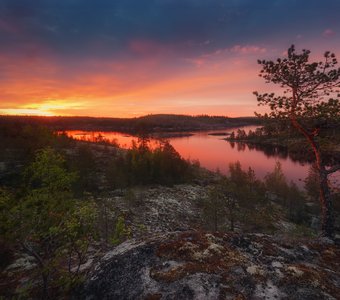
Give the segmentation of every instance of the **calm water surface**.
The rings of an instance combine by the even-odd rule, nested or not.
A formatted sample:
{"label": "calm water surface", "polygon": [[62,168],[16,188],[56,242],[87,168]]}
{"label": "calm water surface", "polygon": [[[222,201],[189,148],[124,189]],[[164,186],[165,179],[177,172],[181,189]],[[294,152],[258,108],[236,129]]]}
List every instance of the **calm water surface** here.
{"label": "calm water surface", "polygon": [[[194,160],[198,160],[202,166],[214,171],[218,169],[221,173],[228,174],[228,164],[238,161],[241,163],[243,169],[250,167],[254,170],[258,178],[263,178],[267,173],[272,171],[277,161],[281,163],[283,171],[289,181],[292,180],[301,187],[303,186],[302,180],[308,175],[309,164],[303,164],[299,162],[295,162],[281,153],[266,153],[260,150],[252,149],[248,146],[237,143],[233,143],[223,140],[224,136],[209,135],[209,131],[203,132],[195,132],[192,136],[184,137],[176,137],[168,139],[173,146],[180,154],[183,158]],[[114,141],[122,147],[126,148],[130,147],[132,140],[136,140],[136,137],[122,133],[116,132],[69,131],[68,131],[67,134],[75,139],[93,141],[100,136],[111,141]],[[253,130],[257,127],[251,126],[243,127],[245,131]],[[218,132],[230,132],[237,129],[218,130]]]}

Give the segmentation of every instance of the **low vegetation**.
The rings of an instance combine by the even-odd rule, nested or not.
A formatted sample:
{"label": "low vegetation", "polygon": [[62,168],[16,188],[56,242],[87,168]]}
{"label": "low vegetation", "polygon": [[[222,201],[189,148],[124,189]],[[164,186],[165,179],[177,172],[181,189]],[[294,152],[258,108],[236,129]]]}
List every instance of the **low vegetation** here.
{"label": "low vegetation", "polygon": [[306,181],[306,193],[302,192],[292,183],[288,183],[282,172],[280,164],[262,180],[256,179],[253,169],[243,170],[239,162],[230,165],[228,176],[203,170],[198,164],[183,160],[171,145],[165,140],[151,144],[147,136],[143,135],[127,151],[106,143],[90,143],[73,140],[64,135],[56,134],[45,127],[23,124],[15,126],[2,125],[0,133],[6,145],[1,151],[1,189],[0,194],[1,220],[0,224],[1,262],[4,297],[28,297],[48,299],[62,297],[71,292],[81,283],[89,263],[97,255],[132,237],[145,238],[150,234],[188,228],[200,230],[274,233],[283,233],[294,236],[312,236],[317,234],[317,225],[312,225],[319,213],[315,195],[315,172],[311,172]]}
{"label": "low vegetation", "polygon": [[[80,266],[86,262],[89,246],[98,243],[115,245],[130,236],[129,228],[125,223],[125,216],[114,210],[110,202],[95,199],[109,191],[134,186],[156,184],[170,185],[191,181],[198,166],[182,159],[168,142],[162,141],[154,148],[149,147],[148,138],[142,138],[127,151],[113,147],[99,148],[95,145],[75,142],[63,135],[56,134],[44,127],[21,124],[15,127],[6,125],[1,127],[0,134],[7,147],[1,148],[1,160],[4,164],[1,173],[0,199],[1,217],[0,227],[2,252],[1,264],[4,269],[14,258],[26,254],[32,259],[29,268],[35,270],[29,274],[29,283],[22,286],[16,293],[22,297],[31,296],[47,299],[63,294],[74,287],[81,279]],[[32,285],[37,279],[39,283]],[[10,253],[14,251],[14,256]]]}

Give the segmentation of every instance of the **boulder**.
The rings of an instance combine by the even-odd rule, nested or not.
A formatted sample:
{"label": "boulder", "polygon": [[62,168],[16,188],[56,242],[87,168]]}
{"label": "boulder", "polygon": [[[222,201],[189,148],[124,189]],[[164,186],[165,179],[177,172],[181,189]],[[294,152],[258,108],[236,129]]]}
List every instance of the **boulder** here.
{"label": "boulder", "polygon": [[279,240],[267,235],[259,234],[213,233],[191,231],[189,232],[177,232],[155,236],[145,241],[128,240],[104,255],[92,269],[83,285],[74,296],[75,299],[218,299],[337,299],[340,287],[340,248],[335,244],[319,241],[296,241]]}

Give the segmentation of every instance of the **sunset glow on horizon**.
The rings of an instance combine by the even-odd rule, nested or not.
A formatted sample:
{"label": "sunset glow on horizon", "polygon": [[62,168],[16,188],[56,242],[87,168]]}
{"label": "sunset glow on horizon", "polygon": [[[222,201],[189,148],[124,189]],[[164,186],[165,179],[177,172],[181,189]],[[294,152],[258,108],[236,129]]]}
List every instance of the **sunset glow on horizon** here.
{"label": "sunset glow on horizon", "polygon": [[253,116],[255,111],[261,112],[252,93],[269,89],[258,75],[257,59],[274,59],[281,56],[292,43],[299,49],[306,48],[311,50],[314,57],[321,58],[324,51],[329,50],[340,56],[339,31],[340,21],[337,15],[340,10],[340,2],[335,0],[301,2],[290,0],[286,1],[250,0],[221,1],[185,0],[144,0],[56,1],[51,0],[39,1],[3,0],[0,5],[0,114],[18,115],[128,117],[166,113],[200,115]]}

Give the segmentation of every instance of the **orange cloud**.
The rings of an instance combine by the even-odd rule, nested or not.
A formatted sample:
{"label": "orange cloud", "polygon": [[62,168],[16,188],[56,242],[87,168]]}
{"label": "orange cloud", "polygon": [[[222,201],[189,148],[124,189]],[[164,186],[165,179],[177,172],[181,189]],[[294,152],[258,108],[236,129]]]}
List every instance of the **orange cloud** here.
{"label": "orange cloud", "polygon": [[230,57],[230,52],[220,52],[213,55],[204,57],[204,62],[199,69],[186,60],[178,60],[174,63],[165,63],[161,57],[154,57],[131,60],[98,59],[85,61],[81,63],[65,62],[60,63],[56,58],[45,59],[41,58],[27,58],[0,57],[5,76],[0,79],[0,113],[20,114],[70,115],[109,116],[117,117],[136,116],[151,113],[220,114],[225,115],[252,115],[256,107],[256,102],[251,92],[262,83],[257,76],[257,66],[255,61],[240,58]]}

